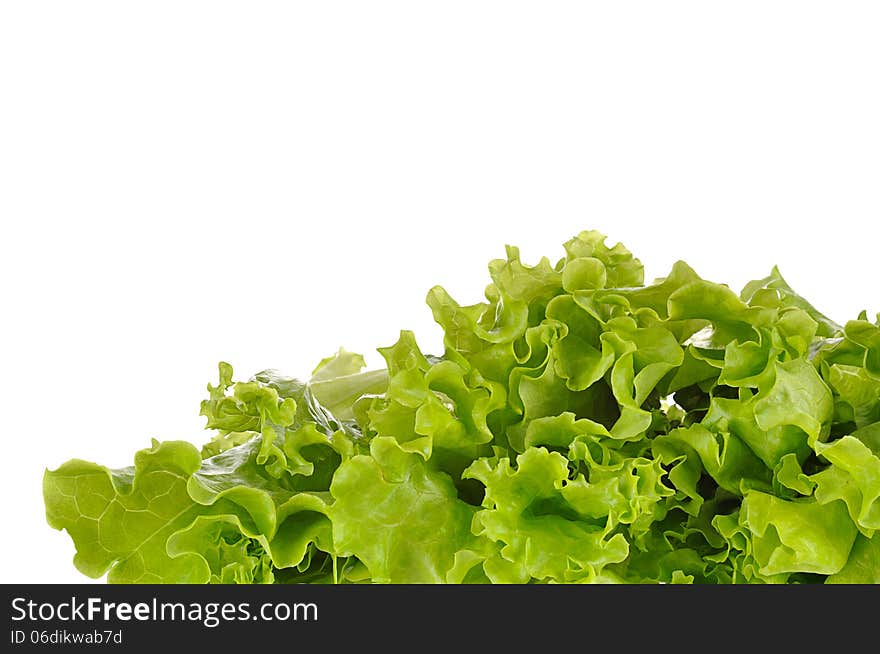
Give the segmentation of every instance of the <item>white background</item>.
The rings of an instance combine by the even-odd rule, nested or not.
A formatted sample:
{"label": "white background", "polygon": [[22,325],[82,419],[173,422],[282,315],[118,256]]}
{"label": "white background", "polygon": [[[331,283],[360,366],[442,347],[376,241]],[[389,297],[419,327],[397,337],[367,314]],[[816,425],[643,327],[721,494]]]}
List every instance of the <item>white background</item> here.
{"label": "white background", "polygon": [[317,361],[344,345],[379,363],[374,347],[392,344],[401,328],[414,329],[425,351],[440,353],[442,338],[423,299],[430,286],[441,283],[461,302],[477,302],[488,279],[485,265],[509,243],[521,245],[526,261],[562,256],[561,243],[582,229],[595,228],[624,243],[643,260],[649,279],[665,274],[675,259],[685,259],[705,277],[736,288],[778,263],[791,284],[839,322],[880,308],[877,263],[880,209],[880,6],[875,2],[351,2],[4,2],[0,7],[0,428],[2,435],[0,582],[89,581],[73,569],[71,540],[46,526],[40,489],[42,472],[74,456],[122,467],[153,438],[204,441],[198,406],[221,358],[245,377],[267,366],[306,376]]}

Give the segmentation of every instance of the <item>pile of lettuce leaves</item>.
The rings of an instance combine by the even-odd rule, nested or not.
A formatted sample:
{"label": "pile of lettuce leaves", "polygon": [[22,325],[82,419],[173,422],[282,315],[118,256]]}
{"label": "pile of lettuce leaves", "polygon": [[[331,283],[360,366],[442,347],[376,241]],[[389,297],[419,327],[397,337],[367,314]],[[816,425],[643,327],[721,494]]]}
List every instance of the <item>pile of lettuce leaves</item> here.
{"label": "pile of lettuce leaves", "polygon": [[85,575],[125,583],[880,583],[880,358],[880,316],[873,322],[864,314],[840,327],[792,290],[776,269],[737,294],[725,285],[706,281],[680,260],[666,277],[645,285],[642,265],[621,243],[610,247],[602,234],[588,230],[564,244],[565,258],[526,265],[515,247],[491,264],[485,302],[461,306],[440,287],[431,288],[426,301],[445,334],[443,356],[424,354],[408,330],[392,346],[379,349],[388,368],[365,371],[363,357],[343,350],[320,362],[308,381],[292,378],[270,369],[238,382],[225,362],[200,409],[214,435],[200,450],[185,441],[156,442],[135,454],[134,466],[115,470],[77,459],[45,473],[43,489],[49,525],[68,532],[76,547],[75,565]]}

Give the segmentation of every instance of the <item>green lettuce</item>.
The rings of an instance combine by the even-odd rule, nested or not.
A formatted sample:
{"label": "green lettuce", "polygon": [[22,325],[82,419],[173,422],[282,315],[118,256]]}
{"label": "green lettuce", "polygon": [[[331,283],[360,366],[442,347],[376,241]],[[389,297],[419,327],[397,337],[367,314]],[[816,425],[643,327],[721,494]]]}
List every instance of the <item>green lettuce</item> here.
{"label": "green lettuce", "polygon": [[484,301],[461,305],[439,286],[428,291],[427,304],[444,333],[442,354],[423,353],[413,332],[402,330],[395,344],[379,349],[386,367],[367,371],[363,357],[343,349],[320,361],[308,379],[297,379],[269,369],[239,381],[225,361],[200,406],[211,436],[200,447],[181,441],[155,442],[135,455],[133,466],[114,470],[76,459],[44,474],[43,491],[49,525],[68,531],[76,550],[74,565],[87,576],[122,583],[880,583],[880,322],[862,314],[840,326],[792,289],[776,268],[736,293],[678,261],[665,277],[646,283],[642,263],[621,244],[609,246],[601,233],[586,231],[564,243],[564,257],[528,265],[514,246],[491,263]]}

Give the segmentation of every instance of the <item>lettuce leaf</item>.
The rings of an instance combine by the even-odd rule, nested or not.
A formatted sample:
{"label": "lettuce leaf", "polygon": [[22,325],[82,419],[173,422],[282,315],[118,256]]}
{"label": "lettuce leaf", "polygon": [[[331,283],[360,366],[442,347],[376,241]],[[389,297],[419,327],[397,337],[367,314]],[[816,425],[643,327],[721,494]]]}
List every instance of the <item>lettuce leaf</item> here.
{"label": "lettuce leaf", "polygon": [[133,466],[116,470],[76,459],[44,474],[43,492],[49,526],[68,531],[76,550],[74,563],[85,575],[125,583],[880,583],[880,321],[862,315],[838,325],[791,288],[776,268],[737,293],[677,260],[668,275],[646,283],[642,263],[622,244],[609,245],[601,232],[585,231],[563,244],[563,257],[525,264],[516,246],[490,262],[484,300],[462,305],[438,285],[425,298],[444,335],[442,354],[426,354],[409,330],[402,330],[396,343],[379,349],[386,367],[367,371],[363,356],[343,349],[321,360],[306,380],[268,369],[239,381],[225,361],[200,408],[211,434],[200,449],[184,441],[157,442],[135,454]]}

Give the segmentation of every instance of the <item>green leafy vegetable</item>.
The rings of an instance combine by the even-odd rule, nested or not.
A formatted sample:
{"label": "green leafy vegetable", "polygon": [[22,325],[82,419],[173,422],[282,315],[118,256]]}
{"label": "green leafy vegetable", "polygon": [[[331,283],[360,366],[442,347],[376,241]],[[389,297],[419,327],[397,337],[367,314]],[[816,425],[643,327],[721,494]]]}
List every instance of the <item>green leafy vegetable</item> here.
{"label": "green leafy vegetable", "polygon": [[133,467],[115,470],[75,459],[44,475],[43,489],[48,523],[69,533],[76,547],[75,566],[86,575],[130,583],[880,583],[880,323],[862,314],[841,327],[796,293],[775,268],[768,277],[748,283],[739,295],[678,261],[667,276],[646,285],[642,265],[623,245],[607,246],[603,234],[584,232],[564,244],[565,257],[526,265],[515,247],[490,265],[485,301],[462,306],[438,286],[428,292],[427,303],[444,332],[444,352],[425,355],[411,332],[402,331],[396,344],[379,349],[387,367],[367,371],[362,356],[342,350],[320,362],[306,381],[268,370],[238,382],[225,362],[200,409],[213,436],[199,449],[184,441],[166,441],[136,453]]}

